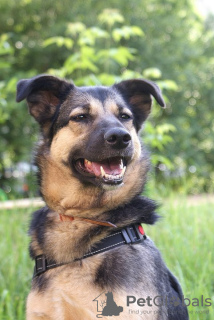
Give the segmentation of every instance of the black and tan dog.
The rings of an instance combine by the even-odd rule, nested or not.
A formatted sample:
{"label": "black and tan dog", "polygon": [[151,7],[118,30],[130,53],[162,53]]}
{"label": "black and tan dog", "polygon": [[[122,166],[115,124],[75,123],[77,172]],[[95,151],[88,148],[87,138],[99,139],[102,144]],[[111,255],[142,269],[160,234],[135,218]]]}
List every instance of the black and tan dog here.
{"label": "black and tan dog", "polygon": [[[90,320],[102,317],[106,319],[133,319],[183,320],[188,319],[187,309],[182,300],[182,291],[176,279],[166,267],[152,241],[144,235],[141,223],[153,224],[157,217],[155,213],[156,206],[154,202],[140,195],[144,186],[149,165],[147,153],[139,141],[138,132],[149,114],[152,102],[151,94],[163,108],[164,103],[159,87],[152,82],[139,79],[123,81],[110,87],[76,87],[74,84],[49,75],[43,75],[19,82],[17,88],[17,102],[27,99],[30,113],[40,125],[42,137],[37,150],[36,161],[39,171],[40,189],[47,206],[34,213],[30,229],[31,242],[30,247],[31,257],[37,261],[31,291],[27,300],[27,320]],[[120,309],[117,316],[99,313],[99,304],[95,299],[103,293],[112,293],[114,301]]]}

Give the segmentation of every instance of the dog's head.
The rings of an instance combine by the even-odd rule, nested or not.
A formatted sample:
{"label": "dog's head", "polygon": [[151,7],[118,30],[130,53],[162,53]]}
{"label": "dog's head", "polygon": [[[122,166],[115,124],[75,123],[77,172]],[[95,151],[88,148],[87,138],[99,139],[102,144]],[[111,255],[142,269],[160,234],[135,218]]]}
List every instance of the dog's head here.
{"label": "dog's head", "polygon": [[142,149],[138,136],[138,132],[151,111],[152,95],[163,108],[164,102],[159,87],[152,82],[138,79],[123,81],[110,87],[97,86],[93,87],[76,87],[74,84],[49,75],[42,75],[34,78],[19,81],[17,88],[17,102],[21,101],[26,98],[30,113],[40,125],[43,139],[38,151],[37,160],[41,175],[41,191],[48,205],[57,210],[63,212],[71,208],[86,208],[103,206],[112,207],[122,204],[141,191],[148,167],[148,161]]}

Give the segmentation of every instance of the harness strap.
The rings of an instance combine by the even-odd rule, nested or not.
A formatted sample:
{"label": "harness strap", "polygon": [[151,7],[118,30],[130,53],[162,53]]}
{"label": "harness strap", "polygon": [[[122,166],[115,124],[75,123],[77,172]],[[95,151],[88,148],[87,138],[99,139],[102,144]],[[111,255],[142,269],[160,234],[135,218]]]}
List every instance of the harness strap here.
{"label": "harness strap", "polygon": [[55,261],[47,260],[45,255],[40,255],[35,258],[35,264],[34,273],[33,277],[36,277],[50,269],[58,267],[64,265],[90,257],[97,254],[105,252],[117,247],[124,245],[131,245],[139,243],[146,239],[145,233],[141,224],[132,224],[132,225],[116,231],[112,233],[103,239],[98,243],[94,245],[90,251],[83,255],[83,257],[75,260],[61,263],[56,263]]}
{"label": "harness strap", "polygon": [[118,227],[114,224],[110,222],[106,221],[95,220],[86,218],[78,217],[69,216],[65,215],[59,214],[60,221],[71,221],[76,220],[83,221],[98,225],[112,227],[116,228]]}

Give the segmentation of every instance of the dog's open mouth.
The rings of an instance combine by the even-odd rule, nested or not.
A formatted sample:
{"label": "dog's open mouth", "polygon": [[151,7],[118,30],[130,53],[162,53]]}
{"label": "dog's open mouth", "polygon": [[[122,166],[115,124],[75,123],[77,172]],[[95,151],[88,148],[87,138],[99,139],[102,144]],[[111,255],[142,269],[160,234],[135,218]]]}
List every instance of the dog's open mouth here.
{"label": "dog's open mouth", "polygon": [[79,173],[88,177],[96,178],[107,184],[113,185],[120,184],[123,182],[123,178],[126,170],[126,160],[120,157],[114,157],[98,162],[90,161],[86,159],[82,158],[76,160],[74,164],[75,168]]}

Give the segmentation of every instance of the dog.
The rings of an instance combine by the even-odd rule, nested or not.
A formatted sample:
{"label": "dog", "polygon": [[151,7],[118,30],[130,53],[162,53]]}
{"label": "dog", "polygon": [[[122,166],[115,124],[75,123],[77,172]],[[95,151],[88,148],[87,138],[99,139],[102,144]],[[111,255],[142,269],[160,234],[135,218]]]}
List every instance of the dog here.
{"label": "dog", "polygon": [[156,223],[157,218],[155,202],[141,195],[144,187],[149,166],[149,156],[139,138],[139,132],[150,113],[153,97],[161,107],[165,107],[161,91],[155,83],[142,79],[125,80],[111,86],[77,87],[74,83],[49,75],[40,75],[34,78],[20,80],[17,85],[17,102],[26,99],[30,113],[40,125],[41,138],[38,143],[35,160],[38,170],[38,177],[41,194],[46,204],[44,208],[37,210],[33,215],[30,227],[30,256],[35,262],[35,270],[32,282],[32,287],[27,299],[26,313],[27,320],[90,320],[98,318],[109,319],[109,317],[98,313],[99,305],[95,298],[100,296],[102,292],[106,294],[111,292],[117,306],[120,306],[120,315],[112,315],[112,319],[133,320],[143,319],[162,320],[188,320],[188,312],[183,300],[182,290],[176,278],[166,267],[158,250],[144,231],[144,225]]}

